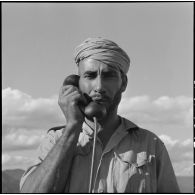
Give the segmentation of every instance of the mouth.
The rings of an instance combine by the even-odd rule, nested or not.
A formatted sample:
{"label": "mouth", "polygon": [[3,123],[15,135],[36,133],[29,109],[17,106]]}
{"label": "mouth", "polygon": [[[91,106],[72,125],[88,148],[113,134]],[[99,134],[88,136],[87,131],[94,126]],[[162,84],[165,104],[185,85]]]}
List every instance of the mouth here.
{"label": "mouth", "polygon": [[100,103],[106,103],[108,100],[108,98],[100,96],[95,96],[93,98],[92,96],[92,100],[95,102]]}

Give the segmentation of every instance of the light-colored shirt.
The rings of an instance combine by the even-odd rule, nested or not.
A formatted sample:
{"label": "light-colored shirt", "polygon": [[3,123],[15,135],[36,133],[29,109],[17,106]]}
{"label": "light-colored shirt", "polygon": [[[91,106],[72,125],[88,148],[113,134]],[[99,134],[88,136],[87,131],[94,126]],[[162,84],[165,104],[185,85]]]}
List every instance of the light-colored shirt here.
{"label": "light-colored shirt", "polygon": [[[119,126],[112,135],[104,149],[100,139],[97,138],[97,140],[94,169],[95,171],[95,176],[93,180],[93,192],[98,193],[179,193],[179,189],[169,156],[164,144],[155,134],[147,130],[143,129],[126,119],[121,117],[121,122]],[[68,180],[68,181],[64,187],[66,193],[88,193],[93,140],[93,129],[86,123],[84,123],[82,131],[80,134]],[[35,162],[24,174],[21,180],[20,187],[22,186],[28,176],[44,159],[60,137],[64,129],[62,129],[49,131],[46,137],[39,148],[38,156]]]}

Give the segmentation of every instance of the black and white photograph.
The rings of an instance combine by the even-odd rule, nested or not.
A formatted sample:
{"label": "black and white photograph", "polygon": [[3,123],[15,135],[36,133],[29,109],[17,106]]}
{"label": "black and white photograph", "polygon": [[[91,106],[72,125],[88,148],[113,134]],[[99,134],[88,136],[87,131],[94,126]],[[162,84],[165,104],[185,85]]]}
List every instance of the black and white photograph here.
{"label": "black and white photograph", "polygon": [[193,62],[194,2],[62,2],[46,2],[1,2],[2,30],[2,193],[136,193],[193,193],[194,187],[193,150],[194,146],[193,135]]}

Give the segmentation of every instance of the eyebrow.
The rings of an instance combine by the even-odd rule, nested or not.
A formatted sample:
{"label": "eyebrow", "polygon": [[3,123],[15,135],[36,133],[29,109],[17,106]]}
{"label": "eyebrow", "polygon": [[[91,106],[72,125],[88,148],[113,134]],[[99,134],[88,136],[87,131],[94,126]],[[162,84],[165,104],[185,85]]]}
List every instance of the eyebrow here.
{"label": "eyebrow", "polygon": [[87,71],[86,71],[82,74],[93,74],[97,72],[98,71],[93,71],[89,70]]}
{"label": "eyebrow", "polygon": [[114,74],[118,74],[118,70],[116,69],[109,68],[108,70],[103,70],[102,73],[107,73]]}
{"label": "eyebrow", "polygon": [[[113,68],[109,68],[106,70],[101,71],[104,73],[107,72],[114,73],[118,73],[118,70]],[[96,70],[87,70],[83,73],[86,74],[92,74],[98,71]]]}

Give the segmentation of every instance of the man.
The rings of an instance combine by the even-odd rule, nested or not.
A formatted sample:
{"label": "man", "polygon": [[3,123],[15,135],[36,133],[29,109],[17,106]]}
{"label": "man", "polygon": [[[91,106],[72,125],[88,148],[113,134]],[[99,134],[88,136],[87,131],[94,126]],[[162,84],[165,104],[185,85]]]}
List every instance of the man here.
{"label": "man", "polygon": [[90,171],[92,151],[94,126],[94,122],[83,114],[81,105],[86,105],[86,95],[99,104],[103,105],[106,109],[106,115],[98,119],[98,134],[95,157],[94,166],[95,175],[92,182],[92,192],[98,193],[178,193],[179,191],[174,172],[166,148],[160,139],[154,134],[146,130],[142,129],[130,121],[117,115],[117,111],[121,98],[122,93],[125,91],[127,84],[127,74],[130,64],[130,60],[127,54],[114,42],[101,38],[89,38],[76,48],[75,61],[78,66],[79,80],[79,88],[72,85],[66,85],[61,87],[58,103],[66,119],[66,126],[52,129],[48,133],[46,138],[40,146],[37,161],[26,171],[21,180],[20,186],[23,193],[87,193],[89,186]]}

